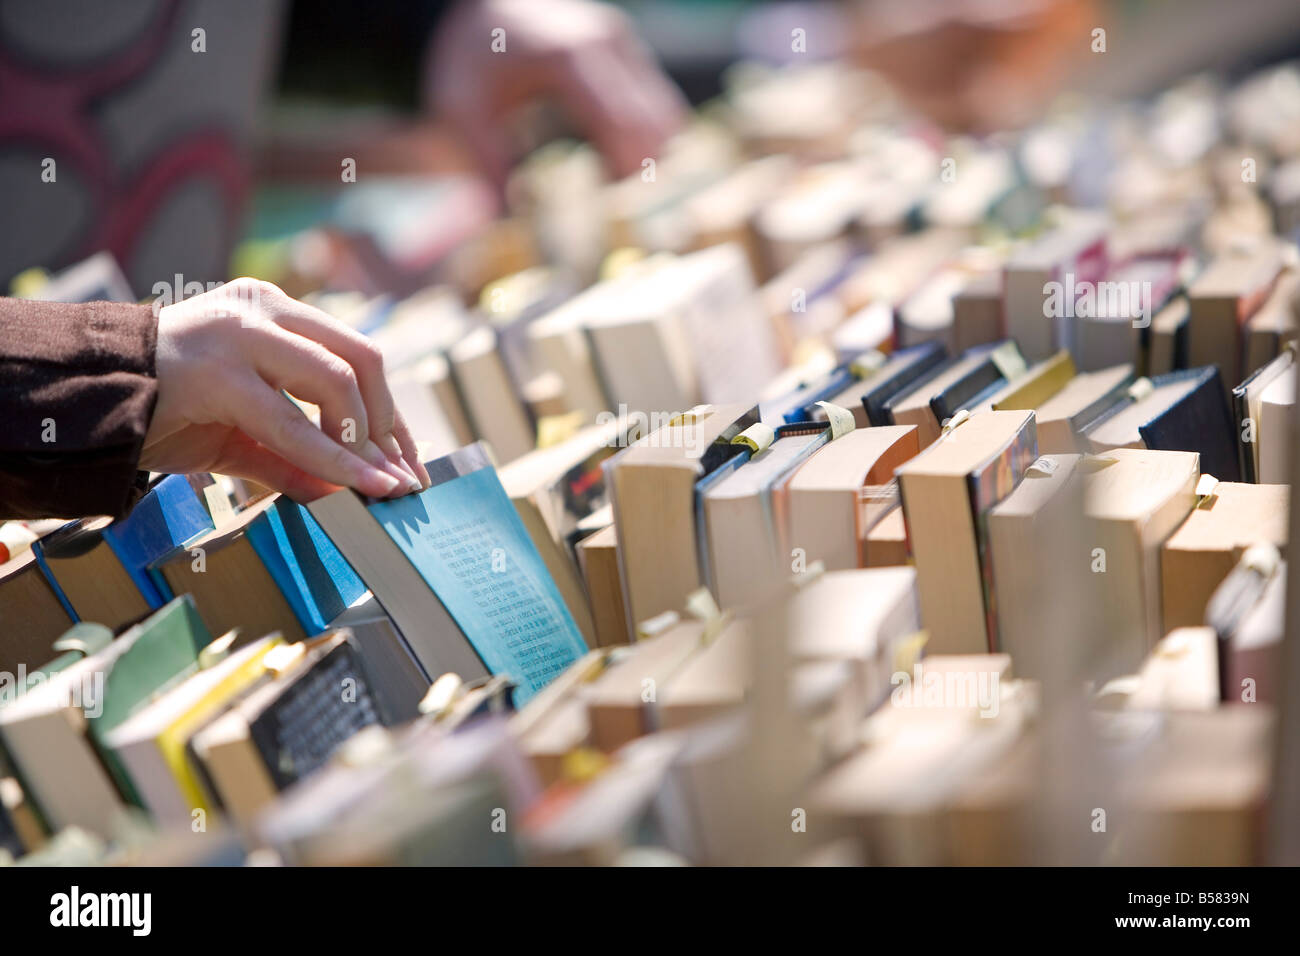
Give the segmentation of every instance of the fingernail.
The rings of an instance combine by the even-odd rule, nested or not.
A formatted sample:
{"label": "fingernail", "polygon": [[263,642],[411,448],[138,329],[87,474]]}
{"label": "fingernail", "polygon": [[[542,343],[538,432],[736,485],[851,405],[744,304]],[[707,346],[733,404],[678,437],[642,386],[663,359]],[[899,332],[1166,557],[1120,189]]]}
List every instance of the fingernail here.
{"label": "fingernail", "polygon": [[403,456],[400,445],[391,433],[377,440],[391,461],[399,465],[417,484],[417,490],[421,490],[428,485],[421,473],[422,469],[416,467]]}
{"label": "fingernail", "polygon": [[416,490],[422,490],[431,484],[427,472],[419,461],[408,461],[403,455],[400,444],[391,432],[375,440],[384,451],[390,460],[398,464],[416,481],[418,486]]}
{"label": "fingernail", "polygon": [[422,488],[426,489],[431,486],[431,479],[426,469],[423,464],[417,460],[414,465],[417,475],[420,479]]}
{"label": "fingernail", "polygon": [[371,466],[365,466],[361,471],[356,487],[364,493],[372,497],[382,498],[391,496],[403,483],[386,472]]}
{"label": "fingernail", "polygon": [[404,464],[410,470],[422,489],[429,487],[431,483],[427,471],[423,465],[418,459],[412,460],[403,459]]}
{"label": "fingernail", "polygon": [[403,460],[401,463],[403,468],[410,476],[413,490],[417,492],[423,490],[424,485],[418,473],[408,463]]}
{"label": "fingernail", "polygon": [[405,488],[412,482],[412,478],[399,466],[394,463],[389,462],[384,470],[395,478],[398,483],[399,487]]}
{"label": "fingernail", "polygon": [[368,440],[362,451],[362,455],[370,464],[394,478],[400,486],[405,487],[413,477],[397,463],[392,461],[374,442]]}

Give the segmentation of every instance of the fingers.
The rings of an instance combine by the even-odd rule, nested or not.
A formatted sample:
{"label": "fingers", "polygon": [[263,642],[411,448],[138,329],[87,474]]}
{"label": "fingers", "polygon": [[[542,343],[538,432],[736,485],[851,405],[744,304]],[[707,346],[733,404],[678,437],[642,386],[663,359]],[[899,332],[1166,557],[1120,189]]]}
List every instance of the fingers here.
{"label": "fingers", "polygon": [[450,107],[446,110],[447,116],[455,125],[468,142],[470,148],[480,164],[483,173],[491,183],[500,188],[506,184],[512,162],[511,150],[501,125],[496,117],[486,114],[484,104],[479,104],[480,109],[463,109],[459,107]]}
{"label": "fingers", "polygon": [[[268,315],[281,329],[316,345],[318,362],[324,361],[329,376],[352,379],[336,382],[350,398],[359,397],[364,418],[342,414],[335,421],[352,416],[356,433],[354,438],[361,445],[367,438],[405,473],[427,487],[418,457],[405,457],[397,443],[390,440],[399,417],[384,375],[384,365],[381,351],[371,340],[320,310],[281,294],[274,296]],[[291,393],[326,408],[323,402],[284,384]],[[383,463],[366,456],[375,465],[383,468]],[[347,370],[335,367],[340,359]]]}
{"label": "fingers", "polygon": [[644,158],[657,156],[676,119],[655,81],[635,76],[625,60],[608,46],[574,53],[564,58],[562,72],[555,80],[575,120],[606,157],[619,175],[629,175],[639,170]]}
{"label": "fingers", "polygon": [[370,339],[315,307],[282,294],[271,306],[270,316],[280,328],[318,343],[330,352],[342,359],[351,367],[367,410],[371,430],[377,434],[385,434],[392,429],[393,402],[383,376],[383,359],[379,349]]}
{"label": "fingers", "polygon": [[388,437],[395,442],[403,458],[408,462],[414,462],[415,470],[423,488],[429,488],[431,481],[427,470],[421,461],[417,445],[409,428],[398,411],[393,435]]}
{"label": "fingers", "polygon": [[367,407],[363,400],[354,369],[319,343],[267,323],[252,359],[253,367],[266,383],[320,407],[322,431],[329,437],[398,481],[403,492],[420,490],[420,485],[413,471],[402,466],[400,457],[393,460],[375,444],[369,429]]}
{"label": "fingers", "polygon": [[635,88],[641,91],[648,105],[650,115],[656,119],[658,132],[665,139],[680,130],[685,124],[689,109],[686,99],[678,88],[660,68],[652,52],[633,29],[625,29],[618,32],[614,42]]}
{"label": "fingers", "polygon": [[259,341],[251,358],[254,368],[266,383],[320,407],[322,431],[348,448],[361,449],[369,438],[369,418],[356,375],[351,366],[318,343],[268,323],[263,330],[265,338]]}
{"label": "fingers", "polygon": [[649,48],[644,44],[626,16],[610,8],[605,17],[606,27],[603,39],[590,48],[573,50],[564,62],[568,74],[566,90],[574,109],[586,124],[587,135],[598,143],[621,175],[637,172],[643,159],[657,156],[666,140],[684,124],[687,106],[680,92],[658,67]]}
{"label": "fingers", "polygon": [[234,432],[223,447],[218,460],[211,468],[218,473],[251,480],[279,491],[294,501],[305,504],[338,490],[339,486],[325,482],[291,463],[240,432]]}
{"label": "fingers", "polygon": [[295,405],[257,376],[249,374],[240,381],[236,381],[224,397],[226,417],[231,424],[296,468],[330,484],[352,487],[371,497],[387,497],[403,489],[403,481],[368,462],[332,439],[310,422]]}

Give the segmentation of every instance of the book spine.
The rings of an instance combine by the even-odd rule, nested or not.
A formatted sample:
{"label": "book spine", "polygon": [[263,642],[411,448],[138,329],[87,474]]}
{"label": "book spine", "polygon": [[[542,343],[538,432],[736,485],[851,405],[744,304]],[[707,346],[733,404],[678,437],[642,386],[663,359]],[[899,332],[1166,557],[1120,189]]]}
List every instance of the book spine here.
{"label": "book spine", "polygon": [[81,620],[48,564],[40,540],[32,543],[31,549],[37,566],[59,602],[69,616],[72,622],[76,623]]}

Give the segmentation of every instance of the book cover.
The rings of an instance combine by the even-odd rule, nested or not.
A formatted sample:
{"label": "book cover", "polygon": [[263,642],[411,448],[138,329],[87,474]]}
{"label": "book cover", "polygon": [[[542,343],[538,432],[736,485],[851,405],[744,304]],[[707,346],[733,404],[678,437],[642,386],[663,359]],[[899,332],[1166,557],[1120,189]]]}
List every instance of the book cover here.
{"label": "book cover", "polygon": [[1232,410],[1234,414],[1233,428],[1237,436],[1239,468],[1244,482],[1259,483],[1258,453],[1259,431],[1258,411],[1259,397],[1268,385],[1294,364],[1294,351],[1288,348],[1276,358],[1252,372],[1243,382],[1232,389]]}
{"label": "book cover", "polygon": [[305,507],[280,496],[272,508],[260,515],[247,529],[249,540],[293,611],[307,635],[318,634],[366,592],[365,585]]}
{"label": "book cover", "polygon": [[1154,450],[1195,451],[1201,455],[1201,474],[1211,474],[1223,481],[1241,481],[1234,429],[1225,400],[1218,369],[1212,365],[1198,369],[1172,373],[1152,380],[1156,387],[1186,377],[1195,379],[1196,385],[1183,399],[1138,428],[1146,447]]}
{"label": "book cover", "polygon": [[[88,721],[89,732],[123,794],[129,799],[139,802],[129,777],[112,751],[104,743],[108,735],[162,690],[172,687],[198,671],[200,651],[212,641],[212,636],[204,624],[190,596],[183,595],[156,612],[129,635],[130,641],[123,652],[108,665],[102,688],[98,715]],[[118,640],[127,642],[128,634]]]}
{"label": "book cover", "polygon": [[[480,443],[425,464],[433,484],[422,492],[390,500],[366,500],[345,489],[312,505],[321,524],[394,618],[427,673],[435,677],[445,669],[464,670],[464,666],[444,667],[448,660],[464,660],[445,645],[458,639],[427,614],[438,612],[416,588],[396,585],[389,570],[414,581],[379,550],[359,510],[374,523],[444,610],[488,673],[507,674],[518,682],[517,699],[524,702],[587,650],[581,634]],[[465,679],[480,675],[464,672]]]}
{"label": "book cover", "polygon": [[[268,771],[277,789],[282,790],[321,767],[344,742],[360,729],[380,721],[379,709],[366,678],[360,655],[349,640],[340,640],[312,652],[315,659],[310,660],[289,679],[268,689],[265,700],[249,701],[254,710],[247,715],[250,736],[266,762]],[[339,692],[345,686],[350,688],[349,697]]]}
{"label": "book cover", "polygon": [[992,508],[1012,493],[1023,478],[1027,469],[1038,457],[1037,442],[1034,417],[1030,416],[1016,435],[1001,452],[967,477],[967,482],[979,561],[982,591],[984,599],[986,632],[990,651],[997,651],[998,618],[989,530],[989,514]]}
{"label": "book cover", "polygon": [[861,399],[871,426],[891,424],[886,406],[891,399],[905,391],[925,377],[932,376],[957,359],[948,360],[946,349],[939,342],[930,342],[898,351],[891,357],[890,366],[871,378],[869,387]]}
{"label": "book cover", "polygon": [[[1017,368],[1024,370],[1024,362],[1013,342],[1006,342],[989,353],[988,358],[958,380],[930,398],[930,407],[937,421],[941,424],[962,409],[974,407],[981,399],[990,398],[1008,382],[1004,369]],[[970,350],[989,349],[993,346],[986,345]]]}
{"label": "book cover", "polygon": [[185,475],[168,475],[156,483],[127,516],[104,530],[104,537],[151,606],[157,609],[173,597],[161,574],[150,572],[150,567],[215,527],[211,515]]}
{"label": "book cover", "polygon": [[856,376],[848,365],[837,368],[814,388],[806,390],[799,397],[799,405],[784,412],[784,424],[795,424],[812,420],[812,414],[818,402],[832,399],[851,384]]}

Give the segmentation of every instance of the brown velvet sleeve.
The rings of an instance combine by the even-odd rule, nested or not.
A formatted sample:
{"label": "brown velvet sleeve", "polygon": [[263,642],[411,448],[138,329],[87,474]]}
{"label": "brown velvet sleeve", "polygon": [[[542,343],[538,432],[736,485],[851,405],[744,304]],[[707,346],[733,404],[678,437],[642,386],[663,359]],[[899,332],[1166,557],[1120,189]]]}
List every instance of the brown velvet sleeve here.
{"label": "brown velvet sleeve", "polygon": [[69,517],[103,514],[119,517],[131,508],[144,484],[136,466],[156,400],[155,355],[157,321],[150,306],[106,302],[67,304],[0,298],[0,518]]}

